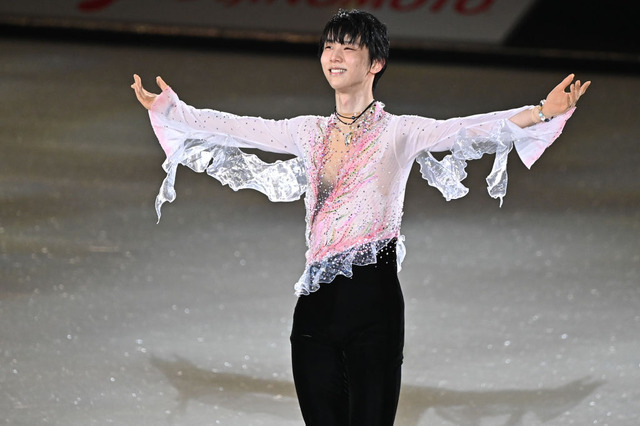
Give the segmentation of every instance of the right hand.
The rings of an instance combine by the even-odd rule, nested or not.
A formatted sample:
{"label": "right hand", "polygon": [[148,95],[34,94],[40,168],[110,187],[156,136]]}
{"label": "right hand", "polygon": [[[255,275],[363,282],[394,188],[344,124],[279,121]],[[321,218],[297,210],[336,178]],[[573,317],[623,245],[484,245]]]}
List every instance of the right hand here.
{"label": "right hand", "polygon": [[[154,102],[158,95],[154,93],[149,92],[142,86],[141,79],[137,74],[133,74],[134,82],[131,86],[134,90],[135,93],[138,100],[142,105],[144,107],[149,110]],[[156,82],[162,91],[169,87],[160,76],[156,77]]]}
{"label": "right hand", "polygon": [[[591,83],[590,80],[581,85],[580,79],[573,83],[574,74],[570,74],[548,94],[545,100],[543,111],[543,114],[548,117],[552,117],[560,115],[569,110],[570,108],[575,107],[578,100],[587,90]],[[564,91],[569,87],[569,92]]]}

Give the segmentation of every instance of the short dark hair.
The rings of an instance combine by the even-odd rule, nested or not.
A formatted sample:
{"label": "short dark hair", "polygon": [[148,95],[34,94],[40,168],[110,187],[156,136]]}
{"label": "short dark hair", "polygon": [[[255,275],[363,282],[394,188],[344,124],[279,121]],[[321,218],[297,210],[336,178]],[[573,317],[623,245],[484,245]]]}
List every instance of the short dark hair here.
{"label": "short dark hair", "polygon": [[379,80],[386,69],[389,56],[389,49],[390,43],[386,26],[370,13],[356,9],[348,11],[341,9],[329,20],[324,29],[320,40],[319,51],[320,56],[324,48],[325,43],[330,42],[334,42],[342,44],[349,43],[357,43],[368,48],[371,63],[377,60],[383,61],[383,68],[374,76],[373,88],[375,88]]}

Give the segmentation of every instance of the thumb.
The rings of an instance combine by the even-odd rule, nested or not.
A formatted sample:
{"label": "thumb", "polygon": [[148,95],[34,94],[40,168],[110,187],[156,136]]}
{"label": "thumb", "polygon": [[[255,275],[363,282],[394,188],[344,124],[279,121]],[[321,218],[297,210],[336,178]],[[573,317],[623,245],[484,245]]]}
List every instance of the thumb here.
{"label": "thumb", "polygon": [[160,89],[164,91],[165,89],[169,87],[165,81],[159,76],[157,76],[156,79],[157,84],[160,88]]}

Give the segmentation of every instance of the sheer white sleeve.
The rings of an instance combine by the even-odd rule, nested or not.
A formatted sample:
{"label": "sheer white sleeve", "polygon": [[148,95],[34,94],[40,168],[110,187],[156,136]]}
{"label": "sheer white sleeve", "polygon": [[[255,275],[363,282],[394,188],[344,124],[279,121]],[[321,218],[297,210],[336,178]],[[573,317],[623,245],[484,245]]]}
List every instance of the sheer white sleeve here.
{"label": "sheer white sleeve", "polygon": [[167,175],[163,182],[156,200],[156,211],[160,220],[162,204],[167,201],[172,202],[176,196],[174,185],[178,165],[182,164],[197,172],[204,172],[235,190],[249,188],[262,192],[272,201],[291,201],[299,199],[306,189],[306,178],[302,161],[298,156],[290,160],[265,163],[256,156],[242,152],[238,147],[250,147],[268,151],[298,155],[298,149],[293,136],[304,119],[282,120],[267,120],[257,117],[242,117],[212,110],[198,110],[183,103],[171,89],[166,89],[155,101],[149,113],[154,131],[167,156],[163,166]]}
{"label": "sheer white sleeve", "polygon": [[[516,114],[531,107],[526,106],[515,109],[446,120],[436,120],[409,116],[400,124],[405,143],[397,150],[399,161],[411,161],[414,157],[420,165],[422,176],[431,185],[439,189],[447,200],[461,198],[469,192],[462,182],[466,177],[466,161],[480,158],[485,154],[496,154],[491,172],[486,179],[490,196],[500,200],[501,204],[506,192],[508,177],[506,171],[508,155],[514,146],[524,164],[529,168],[554,141],[561,133],[574,108],[548,122],[521,128],[509,120]],[[447,150],[452,153],[438,161],[430,152]]]}
{"label": "sheer white sleeve", "polygon": [[157,98],[149,111],[150,119],[155,133],[167,156],[171,156],[186,140],[205,140],[214,137],[225,137],[224,143],[228,146],[254,148],[270,152],[290,154],[299,156],[299,151],[293,136],[296,132],[300,119],[284,120],[272,120],[255,117],[241,116],[209,109],[198,109],[184,103],[171,88],[167,88]]}

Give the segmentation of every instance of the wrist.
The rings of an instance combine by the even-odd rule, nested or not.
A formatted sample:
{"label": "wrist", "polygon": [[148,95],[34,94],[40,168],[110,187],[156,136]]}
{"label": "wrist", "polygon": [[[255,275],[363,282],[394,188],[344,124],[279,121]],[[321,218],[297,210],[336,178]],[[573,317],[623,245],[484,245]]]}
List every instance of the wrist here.
{"label": "wrist", "polygon": [[545,112],[543,111],[546,100],[544,99],[540,101],[540,103],[535,107],[534,108],[536,113],[539,120],[539,122],[549,122],[556,116],[545,114]]}
{"label": "wrist", "polygon": [[535,106],[530,109],[531,115],[531,119],[533,123],[533,124],[537,124],[541,122],[540,118],[538,115],[538,110],[536,106]]}

